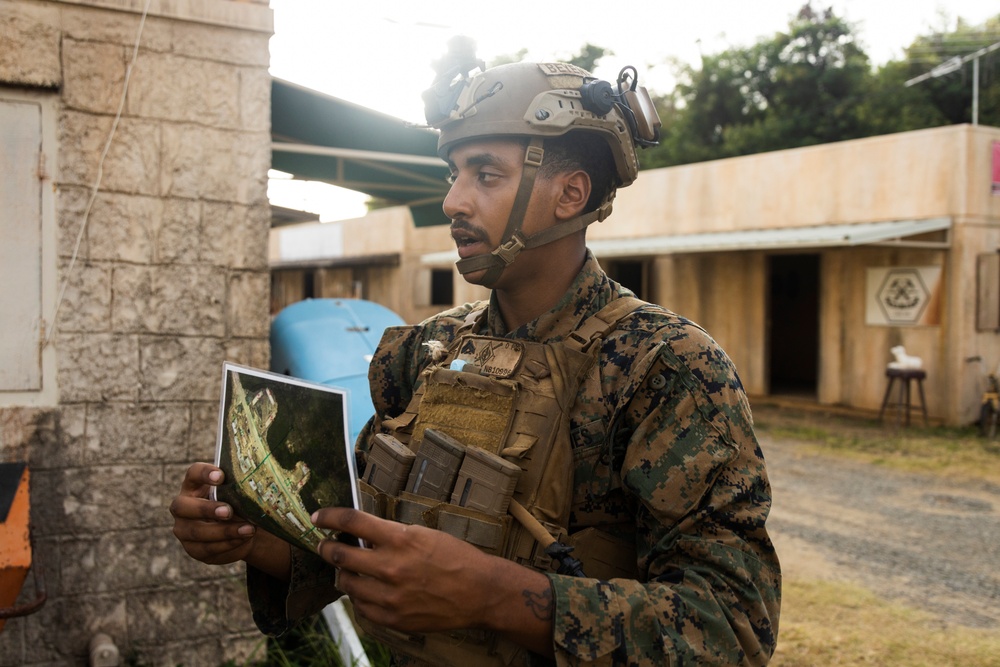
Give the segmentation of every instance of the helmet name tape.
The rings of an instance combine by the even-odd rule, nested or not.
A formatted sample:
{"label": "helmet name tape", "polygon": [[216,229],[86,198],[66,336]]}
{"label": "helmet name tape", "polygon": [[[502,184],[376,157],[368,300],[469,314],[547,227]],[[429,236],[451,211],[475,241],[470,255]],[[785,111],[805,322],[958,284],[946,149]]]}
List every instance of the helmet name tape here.
{"label": "helmet name tape", "polygon": [[590,73],[583,69],[575,65],[566,63],[538,63],[539,69],[548,76],[552,76],[569,75],[587,78],[591,78]]}

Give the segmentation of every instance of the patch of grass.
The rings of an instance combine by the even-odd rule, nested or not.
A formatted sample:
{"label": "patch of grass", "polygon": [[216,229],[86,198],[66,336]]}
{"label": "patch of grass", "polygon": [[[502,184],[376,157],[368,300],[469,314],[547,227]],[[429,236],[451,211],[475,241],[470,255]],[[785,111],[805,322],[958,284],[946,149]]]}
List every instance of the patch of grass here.
{"label": "patch of grass", "polygon": [[893,424],[841,416],[764,409],[759,413],[755,410],[757,432],[782,440],[795,440],[806,452],[841,456],[909,472],[933,473],[951,477],[980,479],[1000,483],[1000,441],[990,441],[979,436],[974,427],[958,428],[938,426],[926,427],[918,426],[896,429]]}
{"label": "patch of grass", "polygon": [[[250,658],[242,667],[352,667],[343,663],[340,656],[339,647],[331,635],[324,619],[318,615],[302,622],[281,638],[266,640],[266,655],[261,659]],[[390,663],[390,656],[387,650],[381,645],[362,638],[362,643],[372,667],[388,667]],[[228,663],[219,667],[235,667]]]}
{"label": "patch of grass", "polygon": [[340,657],[338,646],[331,636],[324,619],[318,615],[296,626],[286,636],[268,641],[267,654],[264,661],[256,664],[256,667],[344,667]]}
{"label": "patch of grass", "polygon": [[1000,638],[994,629],[980,630],[961,627],[944,627],[931,616],[907,607],[887,602],[866,589],[850,584],[819,581],[788,581],[784,587],[778,646],[771,664],[776,667],[834,667],[862,665],[878,667],[995,667],[1000,653]]}

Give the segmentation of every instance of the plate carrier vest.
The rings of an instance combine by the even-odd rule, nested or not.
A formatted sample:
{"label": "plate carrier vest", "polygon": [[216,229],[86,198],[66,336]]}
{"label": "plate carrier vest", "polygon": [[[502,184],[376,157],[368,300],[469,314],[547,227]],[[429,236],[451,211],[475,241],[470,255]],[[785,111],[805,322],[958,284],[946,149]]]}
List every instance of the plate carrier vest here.
{"label": "plate carrier vest", "polygon": [[[427,428],[437,429],[468,447],[478,447],[516,464],[521,470],[513,496],[556,540],[574,545],[574,556],[582,562],[584,570],[600,561],[591,577],[602,571],[624,576],[635,576],[635,547],[607,539],[576,540],[566,534],[573,493],[573,473],[569,415],[583,380],[597,360],[602,341],[623,318],[645,303],[633,297],[618,297],[582,323],[579,328],[559,343],[541,343],[471,334],[481,328],[487,310],[473,311],[456,333],[445,358],[422,371],[422,381],[403,414],[382,422],[382,429],[416,452]],[[509,514],[498,516],[402,491],[393,497],[379,491],[361,479],[359,484],[363,510],[381,517],[442,530],[491,553],[543,572],[556,570],[552,559],[524,525]],[[443,633],[407,634],[377,626],[358,616],[359,626],[374,638],[421,663],[438,667],[503,666],[527,663],[527,651],[485,630],[463,630]]]}

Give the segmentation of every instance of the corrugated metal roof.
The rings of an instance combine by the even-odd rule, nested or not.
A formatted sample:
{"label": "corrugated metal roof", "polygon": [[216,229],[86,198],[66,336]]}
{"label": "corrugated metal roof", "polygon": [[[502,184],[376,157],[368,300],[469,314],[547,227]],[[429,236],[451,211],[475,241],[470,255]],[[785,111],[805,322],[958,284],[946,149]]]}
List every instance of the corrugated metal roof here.
{"label": "corrugated metal roof", "polygon": [[847,224],[836,224],[807,227],[747,230],[627,239],[594,239],[587,243],[597,257],[637,256],[651,256],[676,253],[818,248],[873,244],[951,228],[951,218],[934,218],[930,219]]}
{"label": "corrugated metal roof", "polygon": [[364,193],[394,203],[410,206],[416,226],[448,224],[440,206],[448,190],[448,166],[436,155],[437,133],[427,129],[410,126],[403,121],[299,85],[272,77],[271,113],[272,167],[303,179],[322,181]]}
{"label": "corrugated metal roof", "polygon": [[[866,245],[901,240],[917,235],[950,229],[952,222],[950,217],[928,219],[889,221],[867,223],[837,224],[789,228],[745,230],[618,239],[590,239],[587,244],[597,257],[644,257],[668,254],[760,250],[799,249]],[[422,255],[423,264],[439,265],[457,261],[457,252],[453,250]]]}

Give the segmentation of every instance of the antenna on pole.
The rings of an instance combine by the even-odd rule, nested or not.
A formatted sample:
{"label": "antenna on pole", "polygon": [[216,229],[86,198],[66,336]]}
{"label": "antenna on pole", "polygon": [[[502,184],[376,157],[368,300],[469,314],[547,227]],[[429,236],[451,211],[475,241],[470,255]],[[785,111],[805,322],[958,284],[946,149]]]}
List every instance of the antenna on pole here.
{"label": "antenna on pole", "polygon": [[958,70],[968,61],[973,60],[973,92],[972,125],[978,125],[979,81],[979,59],[983,56],[1000,48],[1000,41],[972,53],[964,56],[956,56],[944,61],[926,73],[906,81],[904,85],[909,87],[928,79],[946,75]]}

